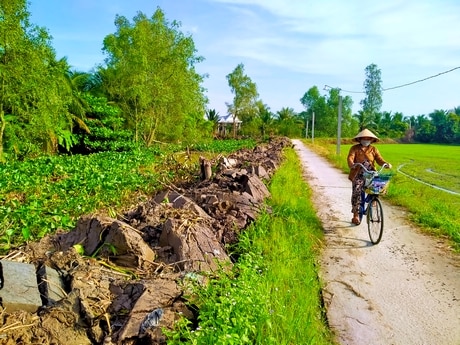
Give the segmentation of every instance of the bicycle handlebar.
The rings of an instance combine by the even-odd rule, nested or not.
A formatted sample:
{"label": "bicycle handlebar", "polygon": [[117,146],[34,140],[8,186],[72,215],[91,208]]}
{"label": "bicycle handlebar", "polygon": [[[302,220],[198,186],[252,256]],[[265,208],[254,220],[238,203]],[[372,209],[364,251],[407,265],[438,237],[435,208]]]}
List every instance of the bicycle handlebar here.
{"label": "bicycle handlebar", "polygon": [[355,163],[352,165],[352,169],[353,168],[357,166],[361,166],[364,170],[365,172],[375,174],[379,174],[385,167],[389,167],[390,166],[386,163],[384,163],[380,169],[381,170],[375,171],[369,170],[361,163]]}

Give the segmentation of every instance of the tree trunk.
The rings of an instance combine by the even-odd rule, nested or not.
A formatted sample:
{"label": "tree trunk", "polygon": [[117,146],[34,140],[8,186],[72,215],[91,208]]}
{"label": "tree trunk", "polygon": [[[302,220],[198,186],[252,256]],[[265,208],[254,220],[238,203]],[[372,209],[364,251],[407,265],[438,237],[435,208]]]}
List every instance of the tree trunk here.
{"label": "tree trunk", "polygon": [[212,174],[211,163],[203,157],[200,157],[200,164],[201,178],[202,182],[204,180],[208,180],[211,178]]}
{"label": "tree trunk", "polygon": [[2,103],[0,110],[0,162],[4,160],[3,153],[4,155],[3,148],[3,140],[4,132],[6,125],[3,108],[3,104]]}

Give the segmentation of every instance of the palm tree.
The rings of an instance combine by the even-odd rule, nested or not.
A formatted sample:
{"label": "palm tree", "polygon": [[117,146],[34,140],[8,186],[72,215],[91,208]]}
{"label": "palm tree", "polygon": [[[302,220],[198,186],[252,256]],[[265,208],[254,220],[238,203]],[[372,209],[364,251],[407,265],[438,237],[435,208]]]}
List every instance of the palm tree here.
{"label": "palm tree", "polygon": [[260,119],[260,123],[259,127],[262,136],[265,136],[266,132],[266,130],[270,127],[273,122],[273,113],[271,112],[269,107],[261,101],[258,101],[256,104],[258,108],[258,118]]}
{"label": "palm tree", "polygon": [[90,108],[85,99],[81,96],[90,77],[90,74],[82,72],[68,70],[64,77],[65,85],[67,86],[66,91],[70,101],[68,107],[68,112],[72,115],[72,119],[80,126],[85,126],[84,122],[86,115]]}
{"label": "palm tree", "polygon": [[284,107],[276,113],[277,115],[277,122],[280,134],[287,136],[289,136],[295,130],[296,114],[293,108]]}
{"label": "palm tree", "polygon": [[207,120],[211,122],[213,126],[213,135],[215,135],[218,126],[219,118],[219,112],[218,112],[214,109],[209,109],[207,110],[206,111],[206,116]]}
{"label": "palm tree", "polygon": [[373,124],[373,122],[371,116],[363,110],[359,110],[357,114],[354,115],[358,122],[360,132],[361,131],[366,128],[372,128]]}

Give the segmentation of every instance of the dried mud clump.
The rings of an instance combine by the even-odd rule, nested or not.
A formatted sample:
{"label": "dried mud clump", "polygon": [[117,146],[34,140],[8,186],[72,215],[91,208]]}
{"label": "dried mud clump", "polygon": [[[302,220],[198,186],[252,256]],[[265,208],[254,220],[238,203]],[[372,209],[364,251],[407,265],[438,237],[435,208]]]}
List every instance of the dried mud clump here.
{"label": "dried mud clump", "polygon": [[57,280],[48,284],[60,285],[57,290],[58,297],[41,292],[43,304],[35,314],[19,310],[11,312],[0,307],[0,344],[166,344],[161,328],[171,328],[181,314],[193,320],[195,316],[187,307],[182,298],[181,281],[186,277],[203,272],[212,272],[220,266],[231,266],[232,262],[225,250],[225,245],[237,242],[239,232],[255,219],[269,193],[266,184],[280,163],[283,148],[291,145],[290,139],[278,138],[265,145],[258,146],[253,150],[242,150],[213,162],[202,161],[201,181],[184,187],[176,187],[164,190],[116,219],[98,214],[85,215],[80,218],[74,230],[67,233],[58,232],[7,256],[4,260],[13,260],[34,264],[37,269],[51,269],[59,274]]}

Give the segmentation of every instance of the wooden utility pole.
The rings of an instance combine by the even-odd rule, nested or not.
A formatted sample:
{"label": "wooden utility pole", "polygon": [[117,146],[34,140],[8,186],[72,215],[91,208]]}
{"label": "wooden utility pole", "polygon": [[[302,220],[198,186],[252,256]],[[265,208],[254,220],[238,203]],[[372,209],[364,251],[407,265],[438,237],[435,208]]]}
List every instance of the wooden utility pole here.
{"label": "wooden utility pole", "polygon": [[314,141],[314,133],[315,117],[315,113],[313,110],[312,117],[312,144]]}
{"label": "wooden utility pole", "polygon": [[306,138],[308,138],[308,133],[309,125],[308,127],[309,122],[307,118],[306,123],[305,139]]}
{"label": "wooden utility pole", "polygon": [[336,154],[339,155],[340,155],[341,136],[341,131],[342,113],[342,97],[343,96],[339,95],[338,115],[338,119],[337,136],[337,143]]}

